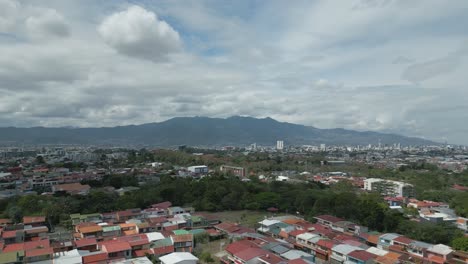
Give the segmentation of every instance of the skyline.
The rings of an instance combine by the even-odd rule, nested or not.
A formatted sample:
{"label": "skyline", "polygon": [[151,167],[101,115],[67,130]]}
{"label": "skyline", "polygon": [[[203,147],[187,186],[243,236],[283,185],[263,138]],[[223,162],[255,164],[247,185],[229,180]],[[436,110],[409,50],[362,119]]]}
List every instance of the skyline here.
{"label": "skyline", "polygon": [[464,27],[468,22],[468,2],[460,0],[447,1],[402,1],[380,0],[352,1],[234,1],[90,1],[26,1],[0,0],[0,126],[92,127],[125,125],[159,122],[178,116],[228,117],[236,115],[258,117],[271,117],[277,120],[322,128],[342,128],[362,131],[366,130],[420,137],[441,142],[468,145],[468,123],[468,104],[464,101],[468,94],[464,73],[468,71],[468,34]]}

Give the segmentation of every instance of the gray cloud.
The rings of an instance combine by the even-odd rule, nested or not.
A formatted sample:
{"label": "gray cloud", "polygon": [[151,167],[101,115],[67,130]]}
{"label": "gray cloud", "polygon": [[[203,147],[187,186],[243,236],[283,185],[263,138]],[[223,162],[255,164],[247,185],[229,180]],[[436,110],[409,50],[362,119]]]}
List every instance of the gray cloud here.
{"label": "gray cloud", "polygon": [[35,16],[31,16],[26,19],[26,26],[33,36],[38,37],[44,38],[49,36],[58,37],[66,37],[70,34],[70,30],[68,25],[62,15],[55,10],[51,9],[46,9],[39,14]]}
{"label": "gray cloud", "polygon": [[407,80],[411,82],[418,83],[440,75],[443,75],[455,71],[459,67],[460,63],[460,58],[455,56],[446,56],[448,57],[428,61],[423,63],[419,63],[408,66],[405,70],[402,75],[402,79]]}

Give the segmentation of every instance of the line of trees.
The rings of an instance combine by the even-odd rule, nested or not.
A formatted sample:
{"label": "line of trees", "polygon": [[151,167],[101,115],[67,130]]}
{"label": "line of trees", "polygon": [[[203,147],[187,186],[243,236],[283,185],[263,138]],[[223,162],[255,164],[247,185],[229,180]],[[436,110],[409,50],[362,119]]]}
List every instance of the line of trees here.
{"label": "line of trees", "polygon": [[373,230],[384,232],[397,232],[418,240],[434,243],[450,244],[452,240],[463,236],[462,232],[452,225],[419,224],[408,220],[400,213],[389,208],[378,194],[355,192],[353,188],[345,183],[329,188],[319,184],[291,184],[280,182],[273,182],[266,184],[253,180],[249,182],[243,182],[234,177],[219,175],[198,180],[168,177],[163,177],[158,184],[144,186],[139,190],[121,196],[103,189],[92,190],[88,196],[26,196],[14,198],[1,202],[0,207],[4,217],[9,217],[17,221],[24,215],[45,215],[52,224],[67,223],[70,213],[87,213],[104,212],[134,208],[144,208],[154,203],[168,200],[177,205],[190,205],[199,211],[247,210],[265,210],[270,207],[276,207],[282,212],[294,214],[298,213],[311,221],[314,216],[322,214],[331,214],[366,226]]}

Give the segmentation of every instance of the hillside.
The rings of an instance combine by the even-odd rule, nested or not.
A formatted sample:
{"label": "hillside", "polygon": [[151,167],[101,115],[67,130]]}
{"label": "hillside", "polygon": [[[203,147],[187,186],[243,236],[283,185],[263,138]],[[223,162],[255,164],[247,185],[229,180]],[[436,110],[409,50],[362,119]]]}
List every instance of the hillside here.
{"label": "hillside", "polygon": [[277,140],[283,140],[286,145],[316,144],[339,145],[358,145],[377,144],[380,140],[382,144],[389,144],[400,143],[404,145],[427,145],[436,143],[424,139],[407,137],[398,135],[373,132],[360,132],[342,129],[320,129],[313,127],[281,122],[269,118],[259,119],[255,118],[234,116],[227,119],[202,117],[181,117],[173,118],[163,122],[138,125],[96,128],[46,128],[42,127],[22,128],[9,127],[0,129],[0,144],[10,143],[35,144],[98,144],[129,145],[127,144],[158,146],[174,146],[181,145],[202,146],[247,145],[253,143],[260,145],[274,145]]}

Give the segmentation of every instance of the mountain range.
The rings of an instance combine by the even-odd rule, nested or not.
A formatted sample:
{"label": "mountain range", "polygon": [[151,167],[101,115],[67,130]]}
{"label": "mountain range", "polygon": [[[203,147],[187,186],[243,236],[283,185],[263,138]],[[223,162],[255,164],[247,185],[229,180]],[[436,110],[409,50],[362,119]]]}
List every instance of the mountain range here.
{"label": "mountain range", "polygon": [[401,143],[401,145],[427,145],[438,144],[424,139],[398,135],[366,131],[362,132],[338,128],[334,129],[321,129],[313,127],[277,121],[271,118],[258,118],[234,116],[227,118],[189,117],[178,117],[157,123],[111,127],[87,128],[74,128],[68,127],[54,128],[38,127],[24,128],[8,127],[0,128],[0,144],[81,144],[104,145],[142,145],[166,147],[179,145],[202,146],[224,146],[228,145],[239,146],[255,143],[259,145],[274,146],[277,140],[283,140],[285,145],[316,145],[320,144],[335,145],[364,145],[371,144],[376,145],[379,141],[383,144],[390,144]]}

